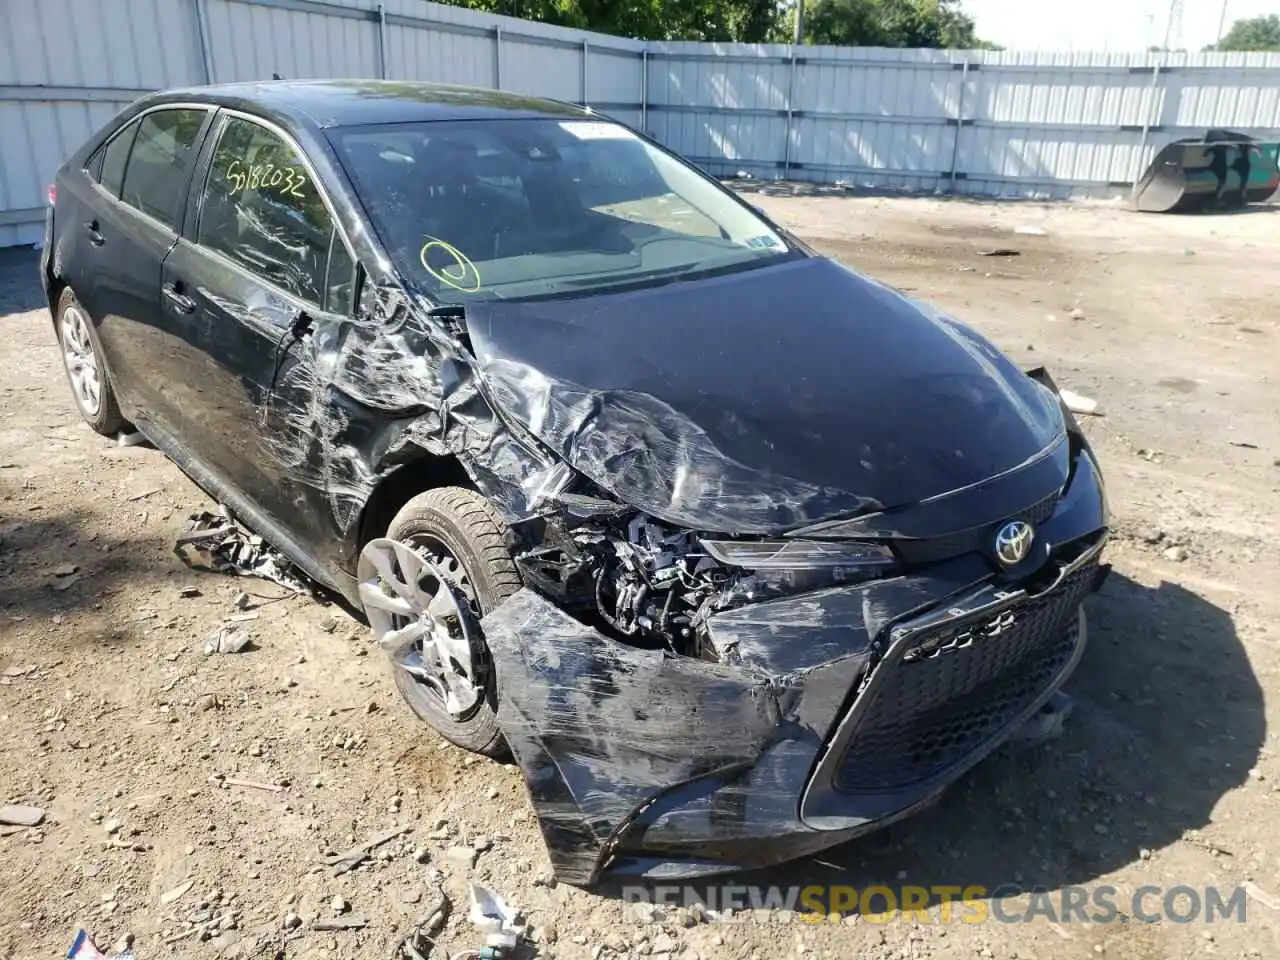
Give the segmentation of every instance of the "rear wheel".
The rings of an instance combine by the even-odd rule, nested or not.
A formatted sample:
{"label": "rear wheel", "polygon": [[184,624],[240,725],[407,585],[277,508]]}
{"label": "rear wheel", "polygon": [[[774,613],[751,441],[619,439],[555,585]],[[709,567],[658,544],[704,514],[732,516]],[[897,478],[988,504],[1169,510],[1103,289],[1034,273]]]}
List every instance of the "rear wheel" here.
{"label": "rear wheel", "polygon": [[403,507],[392,520],[385,537],[371,541],[362,551],[358,573],[362,603],[379,643],[391,654],[395,683],[415,713],[448,740],[468,750],[501,758],[508,752],[496,722],[496,685],[493,667],[478,621],[520,588],[521,578],[505,542],[506,526],[492,505],[479,494],[459,487],[447,487],[420,494]]}
{"label": "rear wheel", "polygon": [[82,418],[99,434],[113,436],[127,427],[106,374],[100,346],[87,311],[79,303],[70,287],[63,290],[58,302],[56,328],[64,366],[76,407]]}

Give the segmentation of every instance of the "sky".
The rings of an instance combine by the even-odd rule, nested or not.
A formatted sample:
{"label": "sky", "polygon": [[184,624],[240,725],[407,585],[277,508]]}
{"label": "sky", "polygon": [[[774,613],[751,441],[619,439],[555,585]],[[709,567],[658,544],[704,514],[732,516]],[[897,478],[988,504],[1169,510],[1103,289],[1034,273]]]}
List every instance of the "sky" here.
{"label": "sky", "polygon": [[[1170,7],[1170,0],[963,0],[962,6],[975,20],[979,37],[1013,50],[1141,51],[1152,45],[1163,45]],[[1183,0],[1181,43],[1174,37],[1170,47],[1197,51],[1216,40],[1224,0]],[[1280,12],[1280,0],[1227,0],[1227,28],[1235,20]]]}

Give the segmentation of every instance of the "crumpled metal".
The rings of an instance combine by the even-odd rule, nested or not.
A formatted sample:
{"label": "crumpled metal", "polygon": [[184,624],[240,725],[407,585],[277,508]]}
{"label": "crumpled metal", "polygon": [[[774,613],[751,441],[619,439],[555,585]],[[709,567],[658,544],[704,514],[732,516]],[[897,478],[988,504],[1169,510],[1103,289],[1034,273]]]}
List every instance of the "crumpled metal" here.
{"label": "crumpled metal", "polygon": [[269,580],[295,593],[306,592],[308,587],[303,575],[277,550],[265,542],[261,536],[249,533],[237,524],[228,510],[224,507],[218,512],[204,511],[191,515],[187,532],[177,538],[175,552],[189,568],[254,577]]}

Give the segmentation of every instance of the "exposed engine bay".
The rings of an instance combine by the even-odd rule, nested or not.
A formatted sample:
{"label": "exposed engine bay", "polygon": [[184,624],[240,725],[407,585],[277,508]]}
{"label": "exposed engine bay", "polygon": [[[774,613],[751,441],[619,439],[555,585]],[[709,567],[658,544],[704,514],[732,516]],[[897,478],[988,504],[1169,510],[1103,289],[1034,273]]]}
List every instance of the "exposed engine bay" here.
{"label": "exposed engine bay", "polygon": [[[645,649],[666,649],[676,654],[712,661],[732,659],[729,651],[716,649],[703,629],[708,616],[741,605],[868,578],[892,564],[877,546],[862,544],[819,544],[805,541],[715,540],[664,523],[619,504],[589,496],[561,494],[562,514],[526,524],[532,545],[515,556],[527,584],[579,620],[624,643]],[[857,548],[857,556],[849,557],[850,547]]]}

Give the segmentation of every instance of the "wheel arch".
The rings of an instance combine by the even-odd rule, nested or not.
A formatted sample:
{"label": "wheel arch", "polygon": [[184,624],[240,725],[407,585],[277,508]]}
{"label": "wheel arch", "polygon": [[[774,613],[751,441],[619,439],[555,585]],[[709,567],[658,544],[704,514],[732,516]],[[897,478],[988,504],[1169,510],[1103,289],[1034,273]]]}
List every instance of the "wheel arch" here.
{"label": "wheel arch", "polygon": [[428,490],[449,486],[457,486],[475,490],[475,485],[458,458],[451,456],[435,456],[424,452],[421,456],[397,467],[380,480],[362,509],[356,527],[356,536],[349,560],[353,570],[363,547],[372,539],[382,536],[399,510],[415,496]]}
{"label": "wheel arch", "polygon": [[58,306],[64,290],[69,287],[69,283],[56,272],[52,262],[46,267],[46,287],[51,324],[56,330],[57,322]]}

